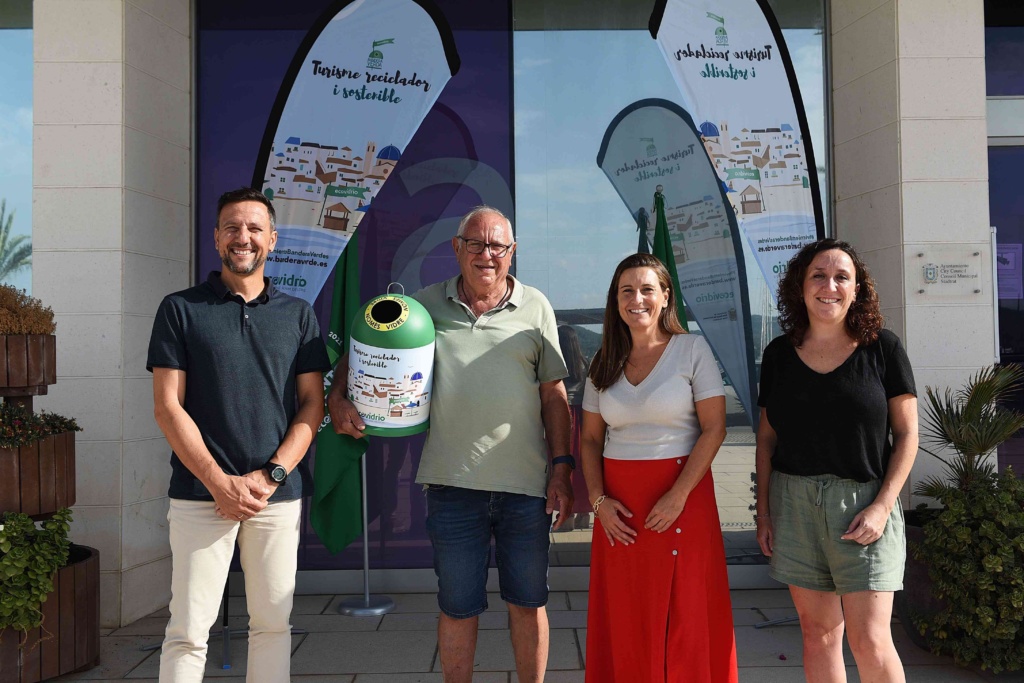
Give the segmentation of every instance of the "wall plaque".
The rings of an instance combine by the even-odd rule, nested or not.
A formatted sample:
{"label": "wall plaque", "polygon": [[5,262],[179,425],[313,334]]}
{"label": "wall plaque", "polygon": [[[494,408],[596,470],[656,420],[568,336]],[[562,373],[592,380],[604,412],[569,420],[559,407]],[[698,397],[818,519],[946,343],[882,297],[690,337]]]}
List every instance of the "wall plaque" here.
{"label": "wall plaque", "polygon": [[985,252],[982,245],[905,245],[906,291],[908,303],[961,303],[985,301],[991,285],[985,281],[986,272],[983,268]]}

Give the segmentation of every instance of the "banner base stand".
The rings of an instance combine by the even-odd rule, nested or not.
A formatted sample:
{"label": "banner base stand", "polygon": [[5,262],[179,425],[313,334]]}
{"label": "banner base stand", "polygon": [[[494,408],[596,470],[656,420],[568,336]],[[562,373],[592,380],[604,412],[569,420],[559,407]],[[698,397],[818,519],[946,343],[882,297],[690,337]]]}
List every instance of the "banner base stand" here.
{"label": "banner base stand", "polygon": [[367,487],[366,456],[365,451],[360,459],[363,536],[363,582],[364,591],[361,597],[355,596],[339,600],[338,611],[341,615],[358,617],[379,616],[386,614],[394,610],[395,604],[393,600],[387,596],[377,595],[371,596],[369,586],[370,565],[369,560],[369,542],[367,504]]}
{"label": "banner base stand", "polygon": [[395,604],[391,598],[381,595],[371,595],[369,596],[351,597],[339,601],[337,609],[338,613],[345,616],[361,617],[380,616],[388,613],[394,610]]}

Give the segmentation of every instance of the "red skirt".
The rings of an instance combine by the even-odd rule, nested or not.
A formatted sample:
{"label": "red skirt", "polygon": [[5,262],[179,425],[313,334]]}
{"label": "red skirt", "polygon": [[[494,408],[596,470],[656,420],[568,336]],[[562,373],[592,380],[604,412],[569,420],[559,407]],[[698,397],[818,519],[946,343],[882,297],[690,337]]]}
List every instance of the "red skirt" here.
{"label": "red skirt", "polygon": [[688,458],[636,461],[605,459],[603,463],[605,493],[623,503],[635,516],[626,522],[638,532],[635,544],[610,546],[599,520],[595,524],[592,545],[585,681],[589,683],[738,683],[735,641],[723,540],[710,470],[690,494],[683,512],[670,529],[661,534],[643,529],[644,521],[656,502],[673,485]]}

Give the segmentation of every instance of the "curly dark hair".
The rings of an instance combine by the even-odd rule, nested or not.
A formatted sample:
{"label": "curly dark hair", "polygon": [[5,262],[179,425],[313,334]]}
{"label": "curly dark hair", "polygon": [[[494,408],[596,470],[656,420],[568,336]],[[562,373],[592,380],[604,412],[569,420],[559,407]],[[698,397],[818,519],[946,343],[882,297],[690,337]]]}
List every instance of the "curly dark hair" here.
{"label": "curly dark hair", "polygon": [[607,296],[601,347],[596,353],[590,366],[589,377],[598,391],[603,391],[615,383],[622,376],[626,362],[632,347],[632,338],[628,327],[619,312],[618,301],[619,280],[625,271],[635,268],[649,268],[654,271],[659,283],[668,296],[667,305],[659,317],[659,327],[667,334],[682,334],[686,333],[679,319],[676,308],[676,299],[668,270],[658,258],[650,254],[637,253],[627,257],[619,263],[612,277]]}
{"label": "curly dark hair", "polygon": [[785,274],[779,284],[778,298],[779,324],[794,346],[800,346],[810,324],[803,295],[803,288],[808,268],[818,254],[835,249],[845,252],[851,259],[855,268],[855,280],[859,287],[856,296],[847,313],[845,320],[847,331],[862,345],[873,344],[884,325],[875,284],[866,266],[852,246],[844,241],[828,238],[805,245],[789,262]]}

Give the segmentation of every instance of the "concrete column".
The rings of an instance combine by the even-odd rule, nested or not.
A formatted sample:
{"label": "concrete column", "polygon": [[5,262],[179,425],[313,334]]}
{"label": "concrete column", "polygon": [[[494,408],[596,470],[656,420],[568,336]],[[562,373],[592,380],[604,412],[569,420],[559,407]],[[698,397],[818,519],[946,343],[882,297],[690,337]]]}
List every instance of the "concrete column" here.
{"label": "concrete column", "polygon": [[189,285],[191,244],[190,149],[190,21],[188,0],[35,0],[34,5],[35,56],[34,93],[34,242],[33,293],[56,312],[58,343],[58,382],[36,406],[76,417],[84,430],[78,437],[78,496],[71,540],[101,549],[101,621],[104,628],[127,624],[168,603],[170,562],[166,523],[169,449],[153,419],[152,381],[144,366],[153,315],[163,295]]}
{"label": "concrete column", "polygon": [[[888,326],[904,338],[922,398],[926,385],[958,387],[969,374],[994,361],[994,316],[988,202],[983,0],[831,0],[833,65],[835,212],[838,236],[854,244],[866,260],[877,283]],[[980,291],[949,297],[920,294],[923,265],[941,257],[974,259],[980,266]],[[909,484],[939,470],[934,459],[921,452]]]}

